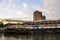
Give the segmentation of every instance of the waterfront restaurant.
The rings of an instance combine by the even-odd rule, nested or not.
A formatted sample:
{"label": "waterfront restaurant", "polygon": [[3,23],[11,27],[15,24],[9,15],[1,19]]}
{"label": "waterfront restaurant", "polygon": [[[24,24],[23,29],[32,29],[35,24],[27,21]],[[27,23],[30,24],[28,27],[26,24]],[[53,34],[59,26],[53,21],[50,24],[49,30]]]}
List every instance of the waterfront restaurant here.
{"label": "waterfront restaurant", "polygon": [[32,27],[42,27],[40,28],[48,27],[52,27],[50,28],[60,26],[60,20],[39,20],[37,21],[22,21],[22,24],[21,22],[19,23],[10,23],[6,24],[5,23],[6,27],[15,28],[19,28]]}

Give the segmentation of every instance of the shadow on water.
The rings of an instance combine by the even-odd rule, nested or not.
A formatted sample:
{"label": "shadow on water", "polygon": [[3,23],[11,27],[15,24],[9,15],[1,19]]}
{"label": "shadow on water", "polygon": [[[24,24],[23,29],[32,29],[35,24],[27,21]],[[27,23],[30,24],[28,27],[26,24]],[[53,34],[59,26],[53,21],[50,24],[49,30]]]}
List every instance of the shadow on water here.
{"label": "shadow on water", "polygon": [[0,36],[1,39],[2,37],[2,40],[60,40],[60,33],[57,33],[53,34],[49,33],[43,34],[45,33],[41,34],[43,33],[39,34],[2,34],[2,36]]}

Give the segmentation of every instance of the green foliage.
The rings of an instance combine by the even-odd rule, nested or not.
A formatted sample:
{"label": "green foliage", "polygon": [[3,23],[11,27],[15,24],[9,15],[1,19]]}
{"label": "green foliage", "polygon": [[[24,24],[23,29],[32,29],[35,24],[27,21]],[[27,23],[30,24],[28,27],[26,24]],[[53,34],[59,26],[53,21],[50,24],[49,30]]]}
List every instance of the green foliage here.
{"label": "green foliage", "polygon": [[6,26],[2,24],[1,25],[0,23],[0,28],[2,28]]}

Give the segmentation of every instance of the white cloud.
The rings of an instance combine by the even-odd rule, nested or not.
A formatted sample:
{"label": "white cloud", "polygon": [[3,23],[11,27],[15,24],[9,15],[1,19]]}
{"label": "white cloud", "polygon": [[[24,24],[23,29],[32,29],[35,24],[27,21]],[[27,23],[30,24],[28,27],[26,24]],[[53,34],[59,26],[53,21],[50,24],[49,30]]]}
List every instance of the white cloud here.
{"label": "white cloud", "polygon": [[9,7],[13,6],[12,5],[12,1],[14,0],[9,0]]}
{"label": "white cloud", "polygon": [[24,3],[21,5],[25,8],[27,8],[27,4],[25,3]]}
{"label": "white cloud", "polygon": [[15,13],[20,15],[21,16],[22,16],[22,12],[20,11],[15,10],[11,9],[9,9],[10,14],[15,14]]}
{"label": "white cloud", "polygon": [[60,19],[60,0],[44,0],[44,7],[36,6],[34,6],[35,10],[39,10],[40,11],[48,13],[46,15],[47,19]]}
{"label": "white cloud", "polygon": [[0,9],[4,7],[3,6],[0,2]]}
{"label": "white cloud", "polygon": [[[4,7],[2,10],[0,9],[1,11],[0,10],[1,16],[0,17],[1,17],[5,18],[4,17],[8,18],[16,16],[15,15],[16,13],[18,18],[19,17],[21,18],[21,17],[26,20],[32,20],[32,12],[28,11],[27,7],[29,6],[25,3],[23,3],[19,6],[22,6],[20,9],[15,2],[16,1],[10,0],[2,0],[1,4],[2,3],[1,5],[0,3],[0,8],[1,8]],[[18,10],[18,8],[19,8],[19,9]],[[4,11],[4,12],[3,13],[3,11]],[[6,15],[8,16],[5,16]],[[20,15],[21,16],[19,16],[19,15]]]}
{"label": "white cloud", "polygon": [[44,8],[39,6],[34,6],[33,8],[36,10],[43,11],[41,12],[46,12]]}
{"label": "white cloud", "polygon": [[44,0],[45,2],[45,7],[47,11],[48,15],[47,16],[48,20],[49,18],[52,19],[59,19],[60,17],[60,10],[59,12],[60,8],[60,0]]}
{"label": "white cloud", "polygon": [[27,11],[25,8],[23,12],[23,8],[20,10],[16,10],[10,9],[9,12],[11,14],[15,14],[15,13],[21,16],[19,17],[24,20],[32,20],[32,13],[28,11]]}

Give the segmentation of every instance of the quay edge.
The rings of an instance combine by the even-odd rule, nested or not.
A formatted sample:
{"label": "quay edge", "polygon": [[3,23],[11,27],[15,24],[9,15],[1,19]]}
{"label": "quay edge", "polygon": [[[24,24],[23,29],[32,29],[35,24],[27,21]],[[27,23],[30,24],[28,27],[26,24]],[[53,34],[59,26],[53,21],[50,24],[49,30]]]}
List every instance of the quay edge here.
{"label": "quay edge", "polygon": [[31,33],[60,33],[60,28],[50,28],[38,29],[16,29],[12,28],[8,28],[4,30],[4,33],[14,33],[23,34],[28,33],[26,34]]}

